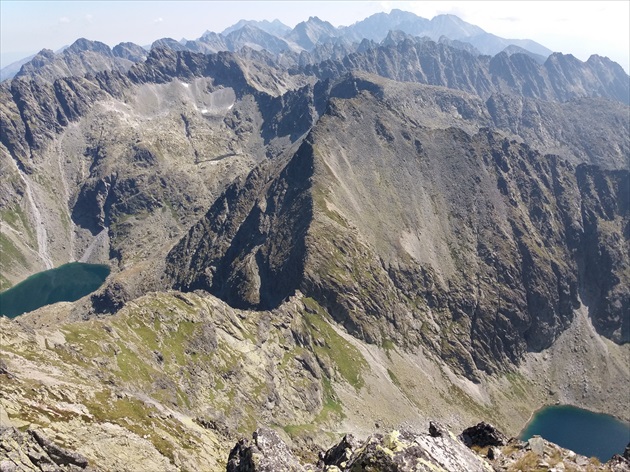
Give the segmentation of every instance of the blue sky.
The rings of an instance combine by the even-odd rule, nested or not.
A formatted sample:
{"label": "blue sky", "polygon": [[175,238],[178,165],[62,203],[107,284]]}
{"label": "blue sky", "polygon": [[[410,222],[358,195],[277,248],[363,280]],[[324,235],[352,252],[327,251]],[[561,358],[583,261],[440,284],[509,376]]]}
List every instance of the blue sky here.
{"label": "blue sky", "polygon": [[530,38],[555,51],[570,53],[583,60],[595,53],[609,57],[619,63],[628,71],[630,67],[630,1],[502,1],[291,1],[93,1],[58,1],[0,0],[0,47],[2,67],[45,48],[56,50],[81,37],[101,41],[111,46],[123,41],[131,41],[145,46],[162,37],[196,39],[207,30],[219,32],[241,19],[271,20],[278,18],[290,27],[314,15],[337,26],[351,24],[372,14],[397,8],[415,13],[426,18],[445,13],[451,13],[490,32],[506,38]]}

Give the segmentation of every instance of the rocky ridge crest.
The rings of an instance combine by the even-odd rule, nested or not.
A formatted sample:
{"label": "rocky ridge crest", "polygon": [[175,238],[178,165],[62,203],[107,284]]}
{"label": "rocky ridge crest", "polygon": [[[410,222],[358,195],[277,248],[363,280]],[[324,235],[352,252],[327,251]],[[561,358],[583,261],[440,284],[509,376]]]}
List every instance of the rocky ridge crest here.
{"label": "rocky ridge crest", "polygon": [[[254,170],[243,183],[232,186],[167,256],[166,276],[178,290],[204,289],[240,308],[270,309],[297,290],[314,299],[353,335],[380,345],[390,339],[401,345],[427,344],[472,378],[477,370],[492,371],[505,361],[517,363],[524,351],[546,349],[571,322],[580,298],[590,306],[595,326],[619,343],[628,341],[623,313],[628,309],[628,296],[622,282],[629,258],[623,246],[609,245],[612,277],[602,274],[600,281],[585,280],[605,264],[591,260],[598,238],[612,237],[621,242],[627,219],[627,170],[606,171],[594,166],[574,165],[555,155],[545,155],[483,127],[468,134],[460,129],[418,126],[423,118],[407,100],[415,88],[376,80],[369,76],[354,76],[334,84],[328,108],[291,160]],[[433,116],[432,121],[458,122],[459,126],[488,117],[479,103],[462,102],[456,119],[448,114]],[[583,286],[602,287],[595,302]],[[428,197],[438,187],[440,198],[430,210]],[[433,336],[428,323],[418,321],[432,316],[437,327]],[[598,232],[600,217],[610,222],[602,234]],[[448,215],[448,222],[436,220],[429,224],[432,215]],[[456,94],[430,99],[457,102]],[[400,220],[407,221],[407,229],[393,230]],[[569,202],[583,200],[581,213]],[[382,182],[380,187],[371,186],[375,175]],[[450,175],[466,176],[456,182],[448,179]],[[499,294],[494,288],[498,279],[502,288]],[[605,214],[602,199],[610,205]],[[449,160],[442,156],[467,156]],[[417,305],[418,295],[427,305]],[[366,134],[366,123],[375,128]],[[378,221],[367,216],[379,214]]]}
{"label": "rocky ridge crest", "polygon": [[320,455],[317,465],[302,464],[289,450],[277,433],[267,428],[260,428],[253,433],[251,441],[243,439],[231,450],[226,472],[270,472],[274,471],[307,472],[350,472],[359,470],[377,472],[395,471],[400,472],[432,472],[437,471],[460,472],[482,472],[519,471],[526,472],[543,469],[552,472],[571,470],[578,472],[595,471],[621,472],[630,470],[630,461],[628,457],[616,455],[604,464],[567,450],[536,436],[525,442],[513,438],[509,439],[490,425],[481,423],[468,429],[458,437],[437,423],[430,422],[429,434],[406,431],[393,431],[383,434],[373,434],[364,441],[359,441],[351,435],[345,436],[339,443]]}

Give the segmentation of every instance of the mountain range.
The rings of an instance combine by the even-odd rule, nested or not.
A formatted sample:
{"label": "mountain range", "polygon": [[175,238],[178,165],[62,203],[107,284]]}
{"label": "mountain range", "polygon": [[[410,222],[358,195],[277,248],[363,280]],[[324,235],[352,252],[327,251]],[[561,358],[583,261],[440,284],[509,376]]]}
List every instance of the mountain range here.
{"label": "mountain range", "polygon": [[[378,462],[381,470],[412,470],[385,465],[422,458],[423,467],[535,470],[542,459],[583,471],[596,465],[542,442],[475,445],[448,433],[488,420],[515,437],[536,409],[551,403],[571,404],[630,420],[626,406],[630,382],[630,77],[614,62],[595,54],[585,62],[528,41],[503,40],[448,14],[428,20],[395,9],[340,29],[314,16],[290,29],[279,22],[241,21],[219,34],[208,32],[196,40],[159,39],[149,50],[127,42],[114,47],[81,38],[58,54],[44,49],[0,85],[1,250],[0,286],[3,290],[39,271],[71,261],[107,263],[113,270],[101,289],[75,302],[50,305],[12,320],[0,317],[0,420],[15,429],[1,430],[0,459],[41,471],[48,462],[98,470],[274,470],[269,454],[280,454],[277,470],[306,470],[320,459],[320,470],[343,470],[362,461]],[[340,431],[365,437],[376,429],[403,431],[374,436],[361,446],[338,435]],[[630,462],[621,456],[597,470],[630,470]]]}
{"label": "mountain range", "polygon": [[[312,17],[298,24],[292,29],[277,20],[250,21],[242,20],[218,34],[208,31],[195,40],[163,38],[155,41],[150,47],[164,46],[176,50],[189,50],[195,52],[212,53],[225,50],[234,52],[246,47],[290,56],[290,61],[298,62],[300,53],[309,53],[318,45],[330,42],[344,48],[345,53],[354,52],[358,44],[364,39],[380,42],[386,38],[390,31],[399,31],[417,37],[427,37],[433,40],[452,40],[465,43],[474,54],[494,55],[504,50],[509,54],[516,50],[525,51],[542,62],[552,51],[531,40],[506,39],[487,33],[477,26],[467,23],[453,15],[440,15],[428,20],[411,13],[393,9],[390,14],[380,13],[371,16],[350,26],[336,28],[331,24],[316,17]],[[83,38],[70,47],[75,50],[79,48],[84,54],[65,54],[62,50],[58,58],[49,50],[44,50],[30,59],[22,71],[25,60],[9,65],[0,71],[0,81],[22,74],[32,74],[37,69],[47,69],[41,75],[50,79],[89,72],[94,73],[106,69],[128,69],[130,65],[128,61],[137,62],[145,59],[148,50],[132,43],[122,43],[111,49],[99,42],[86,42]],[[89,51],[103,57],[85,55]]]}

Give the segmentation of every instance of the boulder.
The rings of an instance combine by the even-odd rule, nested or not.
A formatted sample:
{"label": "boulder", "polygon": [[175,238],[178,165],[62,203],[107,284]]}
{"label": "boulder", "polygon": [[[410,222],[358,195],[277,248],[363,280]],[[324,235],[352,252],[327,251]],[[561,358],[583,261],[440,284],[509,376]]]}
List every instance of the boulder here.
{"label": "boulder", "polygon": [[495,446],[504,446],[508,443],[508,438],[491,424],[483,422],[481,422],[476,425],[468,428],[463,431],[459,437],[460,440],[469,447],[476,446],[480,447]]}
{"label": "boulder", "polygon": [[545,442],[540,436],[535,436],[528,440],[528,447],[539,456],[543,456],[544,452],[544,448]]}
{"label": "boulder", "polygon": [[274,472],[278,471],[295,472],[301,472],[305,470],[288,448],[288,447],[275,431],[267,428],[259,428],[252,434],[252,440],[242,439],[238,441],[236,445],[229,454],[227,468],[227,472]]}
{"label": "boulder", "polygon": [[359,443],[352,434],[348,434],[337,444],[326,451],[326,453],[322,455],[321,460],[324,466],[332,466],[343,467],[350,459],[355,449],[358,449]]}
{"label": "boulder", "polygon": [[79,471],[88,470],[88,460],[79,453],[60,447],[47,438],[39,431],[29,429],[26,433],[12,427],[0,429],[0,472],[26,471]]}

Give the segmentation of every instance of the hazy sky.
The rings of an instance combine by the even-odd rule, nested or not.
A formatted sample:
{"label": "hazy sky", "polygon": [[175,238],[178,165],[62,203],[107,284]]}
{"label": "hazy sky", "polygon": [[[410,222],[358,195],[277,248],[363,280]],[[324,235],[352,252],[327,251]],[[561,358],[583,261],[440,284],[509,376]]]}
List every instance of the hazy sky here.
{"label": "hazy sky", "polygon": [[112,47],[122,41],[131,41],[145,46],[162,37],[197,39],[207,30],[220,32],[240,19],[271,20],[276,18],[292,27],[314,15],[337,26],[351,24],[377,12],[388,12],[393,8],[410,11],[429,19],[439,14],[451,13],[494,34],[507,38],[532,39],[555,51],[572,54],[584,61],[593,53],[606,56],[621,64],[626,71],[630,70],[630,1],[415,1],[181,1],[58,1],[0,0],[0,46],[2,67],[45,48],[56,50],[81,37],[101,41]]}

